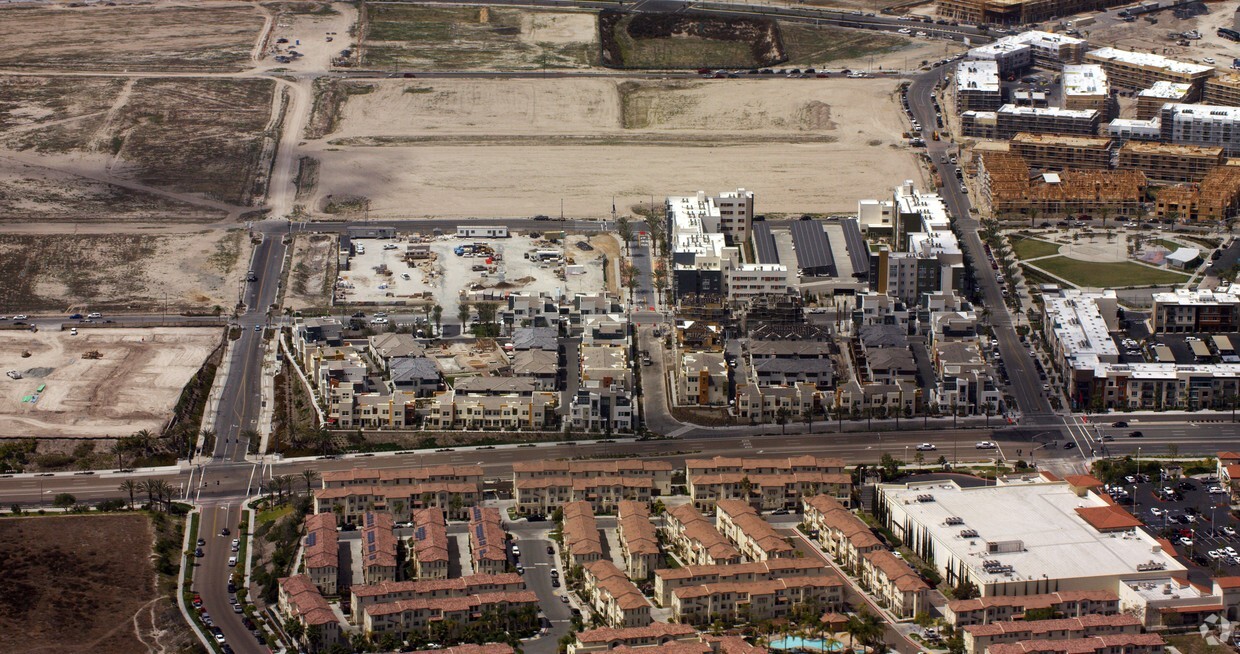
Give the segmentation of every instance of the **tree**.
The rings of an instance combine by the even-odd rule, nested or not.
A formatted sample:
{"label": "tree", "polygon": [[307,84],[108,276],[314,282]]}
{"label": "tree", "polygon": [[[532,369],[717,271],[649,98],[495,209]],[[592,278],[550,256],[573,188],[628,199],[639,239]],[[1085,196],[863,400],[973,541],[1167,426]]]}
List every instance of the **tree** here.
{"label": "tree", "polygon": [[251,428],[241,429],[238,435],[238,441],[245,441],[247,445],[253,448],[257,448],[261,440],[261,434],[258,430]]}
{"label": "tree", "polygon": [[858,642],[866,646],[875,647],[883,642],[883,624],[877,616],[864,610],[858,614],[850,616],[845,626],[845,630],[850,636],[854,643]]}
{"label": "tree", "polygon": [[286,634],[295,641],[300,641],[305,632],[303,624],[293,617],[289,617],[284,620],[283,627]]}
{"label": "tree", "polygon": [[808,432],[812,433],[813,431],[814,412],[812,407],[811,407],[802,412],[802,419],[806,424]]}
{"label": "tree", "polygon": [[781,433],[786,435],[786,425],[790,416],[789,410],[785,407],[780,406],[776,413],[776,421],[781,427]]}
{"label": "tree", "polygon": [[128,493],[129,499],[128,507],[131,511],[133,508],[135,493],[140,490],[140,484],[132,479],[127,479],[122,481],[119,487],[119,491]]}
{"label": "tree", "polygon": [[461,333],[464,334],[471,314],[471,307],[469,303],[462,302],[458,309],[458,318],[461,325]]}
{"label": "tree", "polygon": [[313,469],[308,468],[302,471],[301,476],[306,485],[306,491],[307,495],[311,495],[313,483],[318,480],[320,477],[319,473]]}
{"label": "tree", "polygon": [[483,336],[498,336],[498,330],[494,328],[495,323],[498,312],[498,304],[493,302],[479,302],[474,305],[478,315],[478,322],[483,326]]}
{"label": "tree", "polygon": [[635,291],[640,282],[639,277],[639,271],[636,266],[628,262],[624,262],[621,267],[621,277],[624,286],[628,288],[630,296],[630,303],[633,302]]}
{"label": "tree", "polygon": [[76,497],[69,493],[59,493],[54,496],[52,504],[55,508],[67,509],[73,507],[76,503]]}
{"label": "tree", "polygon": [[435,325],[435,335],[438,336],[441,334],[443,307],[437,304],[432,309],[432,314]]}
{"label": "tree", "polygon": [[899,460],[895,459],[891,454],[884,452],[880,460],[880,467],[883,473],[884,479],[892,479],[898,474],[902,464]]}
{"label": "tree", "polygon": [[153,509],[155,504],[155,494],[157,489],[157,485],[154,480],[146,480],[139,483],[140,490],[146,493],[148,498],[148,506]]}
{"label": "tree", "polygon": [[617,218],[615,225],[617,234],[625,245],[626,256],[628,255],[631,241],[634,235],[634,228],[628,215],[622,215]]}

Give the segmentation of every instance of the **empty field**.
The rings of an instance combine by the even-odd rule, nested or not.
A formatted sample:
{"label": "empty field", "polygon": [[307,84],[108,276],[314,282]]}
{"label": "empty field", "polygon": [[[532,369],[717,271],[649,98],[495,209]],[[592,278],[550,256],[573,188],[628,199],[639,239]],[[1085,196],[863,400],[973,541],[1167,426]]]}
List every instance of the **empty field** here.
{"label": "empty field", "polygon": [[437,70],[471,70],[476,69],[509,70],[548,68],[579,68],[591,66],[597,58],[595,21],[593,13],[551,12],[534,12],[511,9],[464,7],[426,7],[399,5],[367,5],[365,20],[366,28],[362,48],[364,66],[379,68],[398,67]]}
{"label": "empty field", "polygon": [[518,216],[557,212],[559,196],[568,215],[599,217],[609,214],[613,195],[618,206],[649,202],[651,195],[744,187],[759,193],[760,211],[767,213],[853,211],[858,199],[883,195],[902,180],[921,177],[914,158],[900,137],[903,128],[893,81],[828,79],[722,80],[623,83],[597,79],[553,79],[545,80],[396,80],[373,82],[374,92],[348,97],[331,140],[307,143],[306,154],[321,160],[316,207],[330,194],[369,197],[371,217],[426,216]]}
{"label": "empty field", "polygon": [[7,84],[0,105],[0,147],[26,156],[22,160],[79,175],[130,180],[162,190],[191,194],[231,204],[245,205],[264,191],[265,167],[279,122],[272,119],[275,84],[272,80],[155,78],[116,80],[11,77],[0,79],[0,86]]}
{"label": "empty field", "polygon": [[312,307],[326,307],[330,305],[331,291],[337,269],[338,241],[335,236],[326,234],[310,235],[301,234],[295,237],[292,248],[289,284],[284,300],[285,306],[297,309]]}
{"label": "empty field", "polygon": [[[171,414],[181,391],[222,338],[220,328],[95,328],[84,328],[75,336],[66,331],[43,330],[36,332],[13,330],[0,331],[0,357],[7,369],[22,373],[23,379],[0,378],[0,438],[26,437],[43,438],[76,437],[99,438],[125,436],[145,428],[157,434]],[[98,359],[83,359],[83,354],[93,351],[101,353]]]}
{"label": "empty field", "polygon": [[664,14],[626,13],[608,10],[601,13],[598,20],[603,64],[612,67],[646,69],[682,69],[728,67],[746,68],[776,64],[786,59],[778,25],[770,19],[728,17],[698,14]]}
{"label": "empty field", "polygon": [[89,7],[71,7],[64,5],[0,9],[0,21],[5,27],[0,33],[0,66],[11,68],[102,70],[216,71],[239,70],[245,67],[263,23],[262,15],[255,7],[247,5],[212,4],[208,6],[180,5],[153,6],[133,4],[106,7],[100,3]]}
{"label": "empty field", "polygon": [[781,23],[783,41],[788,57],[788,64],[804,66],[826,66],[842,60],[854,60],[874,56],[878,57],[908,49],[917,43],[906,38],[889,34],[878,33],[868,30],[848,29],[826,26],[814,26],[797,23]]}
{"label": "empty field", "polygon": [[149,312],[193,310],[209,313],[216,305],[229,309],[236,300],[238,285],[250,256],[250,244],[243,230],[216,231],[166,235],[116,234],[0,234],[0,275],[6,282],[0,285],[0,314],[45,312],[68,313],[71,308]]}
{"label": "empty field", "polygon": [[1080,287],[1099,288],[1119,288],[1141,286],[1179,284],[1188,280],[1188,276],[1174,272],[1157,269],[1131,262],[1109,262],[1103,263],[1077,260],[1064,256],[1060,256],[1036,261],[1033,265]]}

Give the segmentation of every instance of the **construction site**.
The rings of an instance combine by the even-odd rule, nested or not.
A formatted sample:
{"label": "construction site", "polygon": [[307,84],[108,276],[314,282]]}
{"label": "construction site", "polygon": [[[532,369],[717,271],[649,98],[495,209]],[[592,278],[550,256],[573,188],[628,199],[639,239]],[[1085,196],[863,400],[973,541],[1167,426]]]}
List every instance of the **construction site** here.
{"label": "construction site", "polygon": [[1164,188],[1158,191],[1155,204],[1155,216],[1161,220],[1207,221],[1225,220],[1240,209],[1240,166],[1230,162],[1226,165],[1215,167],[1198,183],[1185,184]]}
{"label": "construction site", "polygon": [[1138,170],[1069,170],[1032,175],[1028,162],[1022,157],[1012,153],[988,152],[979,156],[978,173],[982,195],[994,217],[1037,212],[1045,217],[1086,213],[1108,212],[1111,216],[1135,215],[1144,199],[1147,182],[1145,174]]}

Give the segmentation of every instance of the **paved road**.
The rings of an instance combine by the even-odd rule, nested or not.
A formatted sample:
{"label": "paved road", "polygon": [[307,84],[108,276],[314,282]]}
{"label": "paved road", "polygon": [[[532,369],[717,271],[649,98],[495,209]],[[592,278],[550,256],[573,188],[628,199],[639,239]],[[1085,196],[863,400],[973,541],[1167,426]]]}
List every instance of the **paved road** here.
{"label": "paved road", "polygon": [[571,614],[568,606],[559,599],[565,589],[562,585],[558,588],[551,587],[551,569],[558,569],[555,554],[547,554],[546,547],[554,545],[547,535],[547,531],[551,524],[546,522],[532,523],[522,521],[506,525],[521,551],[519,562],[525,569],[524,576],[527,588],[537,594],[542,612],[552,625],[543,637],[526,641],[522,649],[529,654],[553,654],[557,651],[559,639],[568,632],[571,625]]}

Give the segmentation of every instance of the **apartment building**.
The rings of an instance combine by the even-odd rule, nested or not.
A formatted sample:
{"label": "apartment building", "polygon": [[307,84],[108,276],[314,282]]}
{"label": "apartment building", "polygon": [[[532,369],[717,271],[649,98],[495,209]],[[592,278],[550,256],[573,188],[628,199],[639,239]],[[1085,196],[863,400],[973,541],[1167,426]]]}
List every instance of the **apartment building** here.
{"label": "apartment building", "polygon": [[1019,132],[1091,136],[1096,135],[1103,115],[1098,109],[1077,109],[1053,107],[1030,107],[1004,104],[995,113],[995,135],[990,138],[1009,139]]}
{"label": "apartment building", "polygon": [[436,393],[426,404],[423,425],[429,429],[480,429],[497,430],[524,429],[544,429],[552,426],[555,420],[558,394],[554,392],[542,391],[526,395],[512,394],[502,395],[462,393],[454,388]]}
{"label": "apartment building", "polygon": [[586,501],[599,513],[612,513],[621,500],[631,500],[649,502],[657,495],[653,479],[649,477],[609,476],[585,477],[565,476],[517,479],[514,484],[518,512],[527,515],[548,515],[567,502]]}
{"label": "apartment building", "polygon": [[632,580],[644,580],[651,576],[661,562],[661,557],[656,530],[650,519],[650,508],[646,503],[624,500],[617,505],[617,537],[620,544],[621,556],[625,563],[625,571]]}
{"label": "apartment building", "polygon": [[1161,108],[1159,117],[1160,133],[1160,140],[1167,143],[1222,147],[1226,155],[1233,156],[1240,154],[1240,107],[1196,104],[1167,103]]}
{"label": "apartment building", "polygon": [[671,606],[674,618],[680,623],[703,626],[720,617],[731,620],[747,622],[785,618],[797,607],[811,604],[820,607],[824,612],[842,607],[844,582],[834,574],[815,577],[795,577],[743,583],[725,582],[677,588],[672,593]]}
{"label": "apartment building", "polygon": [[967,53],[967,58],[973,60],[995,60],[1000,66],[1000,72],[1005,75],[1018,72],[1031,65],[1054,69],[1062,68],[1066,64],[1080,64],[1088,44],[1084,40],[1067,35],[1034,30],[1002,37],[990,43],[972,48]]}
{"label": "apartment building", "polygon": [[308,577],[320,592],[327,595],[336,595],[339,572],[339,556],[336,517],[332,512],[308,515],[305,519],[306,535],[303,539],[304,555],[304,565]]}
{"label": "apartment building", "polygon": [[674,466],[667,461],[635,459],[595,460],[547,460],[514,462],[513,467],[514,482],[527,479],[562,477],[645,477],[651,480],[653,491],[659,495],[667,495],[671,493],[671,482]]}
{"label": "apartment building", "polygon": [[1095,136],[1071,136],[1055,134],[1041,134],[1019,133],[1012,137],[1009,143],[1011,153],[1024,159],[1031,168],[1047,170],[1086,169],[1105,170],[1110,168],[1114,143],[1111,138]]}
{"label": "apartment building", "polygon": [[[1208,105],[1231,106],[1240,106],[1240,73],[1230,72],[1214,76],[1205,81],[1202,103]],[[1169,102],[1186,102],[1188,99],[1173,99]]]}
{"label": "apartment building", "polygon": [[574,501],[563,505],[562,533],[563,551],[568,567],[588,564],[602,558],[602,543],[594,512],[590,504],[584,501]]}
{"label": "apartment building", "polygon": [[356,585],[350,588],[351,604],[351,622],[356,623],[360,622],[367,606],[396,602],[401,600],[451,598],[498,592],[513,592],[525,590],[524,578],[516,573],[505,573],[496,575],[476,573],[463,577],[379,583],[372,585]]}
{"label": "apartment building", "polygon": [[678,398],[680,404],[704,406],[717,406],[727,404],[729,383],[729,369],[723,354],[718,352],[681,351],[680,356],[681,361],[679,377],[681,388]]}
{"label": "apartment building", "polygon": [[919,191],[911,179],[894,189],[890,200],[877,201],[881,211],[895,215],[895,239],[891,246],[884,245],[869,255],[870,291],[897,298],[909,305],[916,305],[919,297],[932,294],[962,291],[964,286],[963,252],[951,226],[951,215],[942,198],[936,194]]}
{"label": "apartment building", "polygon": [[568,647],[567,654],[591,654],[625,648],[641,648],[665,646],[677,643],[687,643],[698,642],[698,633],[692,626],[680,624],[655,622],[643,627],[625,628],[615,628],[607,627],[585,630],[577,633],[575,642]]}
{"label": "apartment building", "polygon": [[883,544],[864,522],[836,499],[826,495],[814,495],[803,499],[803,518],[812,536],[831,556],[844,569],[859,573],[862,568],[864,555],[884,548]]}
{"label": "apartment building", "polygon": [[1240,212],[1240,166],[1230,160],[1227,165],[1219,166],[1211,170],[1199,183],[1179,185],[1162,189],[1157,195],[1155,215],[1159,220],[1172,220],[1188,222],[1209,221],[1225,221]]}
{"label": "apartment building", "polygon": [[[1157,81],[1150,87],[1139,92],[1137,98],[1136,119],[1141,120],[1148,120],[1158,116],[1163,105],[1169,103],[1185,103],[1190,101],[1193,89],[1189,83],[1164,81]],[[1206,81],[1207,90],[1216,78],[1211,78]],[[1211,102],[1207,100],[1205,104],[1229,104]]]}
{"label": "apartment building", "polygon": [[1111,85],[1134,90],[1151,88],[1157,81],[1164,81],[1187,84],[1191,87],[1190,97],[1194,99],[1199,97],[1205,82],[1215,71],[1214,67],[1178,61],[1156,54],[1134,52],[1108,47],[1088,51],[1084,56],[1085,62],[1099,65],[1105,70]]}
{"label": "apartment building", "polygon": [[394,532],[395,524],[391,514],[371,511],[363,513],[360,527],[361,541],[361,565],[364,583],[373,584],[396,580],[398,565],[397,539]]}
{"label": "apartment building", "polygon": [[469,533],[472,564],[474,573],[496,575],[504,573],[507,569],[507,534],[503,526],[501,513],[498,508],[476,506],[471,508],[469,515]]}
{"label": "apartment building", "polygon": [[425,508],[411,512],[411,521],[415,530],[407,545],[414,575],[420,579],[444,579],[448,577],[449,569],[449,546],[446,522],[443,510],[436,508]]}
{"label": "apartment building", "polygon": [[[311,632],[318,634],[318,646],[329,647],[343,641],[341,626],[334,613],[313,582],[305,575],[289,576],[278,581],[278,609],[286,620],[294,620],[300,624],[304,633]],[[309,644],[304,635],[301,641],[302,645]]]}
{"label": "apartment building", "polygon": [[1154,333],[1182,333],[1197,334],[1201,333],[1226,334],[1240,331],[1240,296],[1231,291],[1231,286],[1213,290],[1178,289],[1168,292],[1153,293],[1153,308],[1151,315]]}
{"label": "apartment building", "polygon": [[1003,104],[1000,83],[1000,63],[995,60],[963,60],[956,65],[955,98],[957,111],[981,110],[985,111],[996,110]]}
{"label": "apartment building", "polygon": [[1148,179],[1161,182],[1199,182],[1211,171],[1225,162],[1223,149],[1216,146],[1212,147],[1191,145],[1179,145],[1164,143],[1150,143],[1130,141],[1120,148],[1117,169],[1142,170]]}
{"label": "apartment building", "polygon": [[483,468],[478,465],[452,465],[444,464],[416,468],[396,469],[380,469],[358,468],[324,471],[320,473],[322,488],[366,487],[377,486],[411,486],[424,483],[443,482],[456,482],[479,485],[483,482]]}
{"label": "apartment building", "polygon": [[369,510],[390,511],[397,519],[406,518],[411,510],[422,508],[438,508],[447,512],[454,519],[467,519],[467,509],[482,500],[478,483],[434,481],[404,486],[353,486],[325,488],[314,491],[315,513],[334,512],[338,506],[344,522],[358,524],[363,513]]}
{"label": "apartment building", "polygon": [[756,504],[763,510],[795,509],[804,495],[828,494],[848,503],[851,490],[851,476],[845,472],[840,459],[807,456],[779,458],[751,458],[717,457],[710,459],[691,459],[686,461],[688,489],[693,506],[703,511],[713,511],[718,500],[737,499]]}
{"label": "apartment building", "polygon": [[982,654],[992,646],[1034,640],[1045,641],[1066,640],[1123,634],[1142,634],[1142,621],[1130,615],[1117,614],[1113,615],[1089,615],[1071,618],[1039,620],[1004,621],[973,625],[963,627],[965,649],[968,654]]}
{"label": "apartment building", "polygon": [[670,508],[664,515],[664,530],[669,548],[687,565],[721,565],[736,564],[742,562],[742,557],[738,550],[717,530],[710,520],[705,517],[690,503]]}
{"label": "apartment building", "polygon": [[863,586],[869,589],[879,602],[894,614],[903,618],[910,618],[928,607],[929,585],[902,559],[895,556],[890,550],[878,549],[862,555],[861,579]]}
{"label": "apartment building", "polygon": [[785,558],[794,556],[796,550],[785,537],[779,535],[771,525],[759,515],[747,501],[732,499],[722,499],[716,503],[717,529],[735,545],[742,556],[752,561],[763,561],[775,558]]}
{"label": "apartment building", "polygon": [[392,633],[402,638],[407,634],[428,632],[433,624],[453,625],[459,631],[448,635],[456,636],[488,615],[502,616],[513,631],[526,631],[537,627],[538,599],[534,592],[524,590],[483,593],[458,597],[401,600],[367,606],[363,612],[363,631],[370,636]]}
{"label": "apartment building", "polygon": [[1037,176],[1030,175],[1029,164],[1021,157],[1005,152],[987,152],[980,157],[978,167],[982,198],[994,216],[1037,211],[1046,217],[1107,211],[1113,216],[1135,214],[1144,198],[1147,181],[1144,173],[1138,170],[1067,170],[1057,173],[1047,173]]}
{"label": "apartment building", "polygon": [[957,628],[1014,620],[1032,610],[1044,610],[1062,618],[1079,618],[1092,615],[1112,616],[1119,612],[1119,596],[1113,591],[1064,591],[1049,593],[1008,596],[990,596],[965,600],[952,600],[947,603],[944,610],[944,617],[948,623]]}
{"label": "apartment building", "polygon": [[995,645],[988,649],[988,654],[1113,654],[1120,652],[1127,654],[1160,654],[1165,651],[1165,642],[1159,634],[1122,634],[1066,640],[1034,640]]}
{"label": "apartment building", "polygon": [[587,563],[584,568],[584,588],[592,607],[607,626],[627,628],[648,626],[653,621],[651,615],[652,605],[634,584],[610,560],[602,559]]}
{"label": "apartment building", "polygon": [[604,432],[632,430],[634,426],[633,373],[626,354],[626,348],[623,343],[615,345],[597,345],[580,347],[579,392],[572,398],[569,410],[570,419],[574,427],[583,430]]}
{"label": "apartment building", "polygon": [[723,583],[750,583],[784,578],[825,576],[830,572],[829,566],[812,557],[800,558],[778,558],[755,562],[726,565],[691,565],[679,568],[661,569],[655,571],[654,597],[660,606],[666,607],[671,605],[673,591],[678,588]]}
{"label": "apartment building", "polygon": [[1065,108],[1075,110],[1095,110],[1099,112],[1101,120],[1106,120],[1110,110],[1111,97],[1107,74],[1101,65],[1095,64],[1075,64],[1063,66],[1061,86]]}

